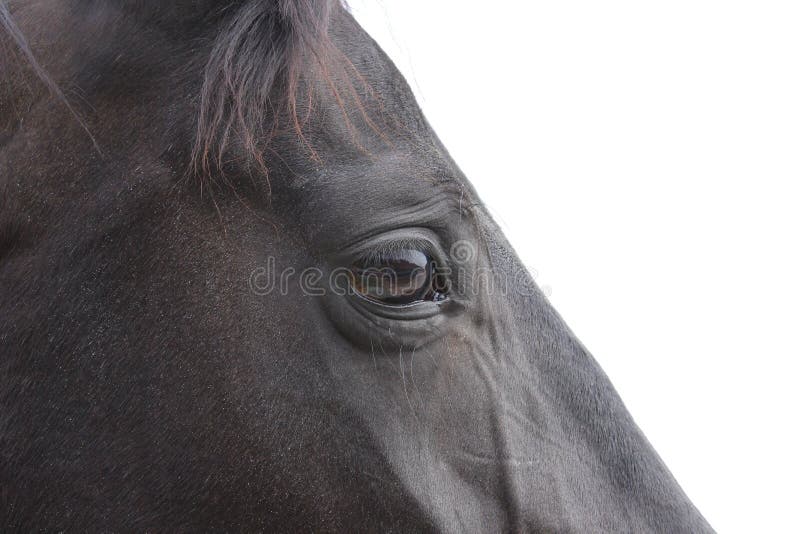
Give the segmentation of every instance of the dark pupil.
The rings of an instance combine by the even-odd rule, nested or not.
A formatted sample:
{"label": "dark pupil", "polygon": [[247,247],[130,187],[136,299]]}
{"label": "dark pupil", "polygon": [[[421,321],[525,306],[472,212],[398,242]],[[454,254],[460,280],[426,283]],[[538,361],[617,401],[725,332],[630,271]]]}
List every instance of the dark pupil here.
{"label": "dark pupil", "polygon": [[434,274],[434,266],[430,258],[422,251],[408,249],[384,254],[358,262],[351,269],[352,282],[355,290],[363,296],[375,301],[386,304],[397,305],[408,304],[424,300],[434,300],[435,296],[432,285]]}

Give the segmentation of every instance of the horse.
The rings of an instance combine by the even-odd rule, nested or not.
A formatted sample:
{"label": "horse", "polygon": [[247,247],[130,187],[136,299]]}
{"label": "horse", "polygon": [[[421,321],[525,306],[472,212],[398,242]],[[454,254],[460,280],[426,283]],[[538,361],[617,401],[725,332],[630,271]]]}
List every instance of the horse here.
{"label": "horse", "polygon": [[[262,0],[138,2],[107,0],[0,1],[0,374],[0,522],[6,530],[146,530],[460,532],[705,532],[712,531],[631,418],[609,380],[532,280],[467,180],[429,126],[400,72],[337,0]],[[514,107],[497,92],[468,111]]]}

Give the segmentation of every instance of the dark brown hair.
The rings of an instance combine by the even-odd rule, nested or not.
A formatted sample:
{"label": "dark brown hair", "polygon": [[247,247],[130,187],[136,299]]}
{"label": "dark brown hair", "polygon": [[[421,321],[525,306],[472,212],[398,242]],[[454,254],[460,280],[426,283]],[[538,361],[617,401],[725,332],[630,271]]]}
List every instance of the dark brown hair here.
{"label": "dark brown hair", "polygon": [[[287,117],[297,134],[302,138],[301,120],[298,115],[297,92],[301,71],[316,69],[330,82],[329,70],[335,62],[331,59],[338,54],[328,35],[328,25],[334,10],[343,8],[338,0],[249,0],[235,10],[219,33],[206,65],[200,103],[196,140],[192,156],[193,171],[204,176],[222,167],[222,158],[231,142],[240,143],[245,155],[252,160],[258,171],[266,174],[267,170],[262,154],[264,146],[274,135],[281,117]],[[272,121],[264,120],[271,115]]]}
{"label": "dark brown hair", "polygon": [[[343,98],[332,79],[349,80],[349,74],[359,75],[346,58],[336,49],[328,35],[328,26],[336,11],[345,8],[340,0],[242,0],[219,10],[219,29],[205,65],[200,97],[195,140],[191,156],[190,172],[206,178],[223,168],[223,158],[235,144],[259,174],[268,174],[263,155],[266,147],[280,126],[287,125],[304,140],[297,96],[301,75],[319,75],[325,80],[339,103],[344,109]],[[55,96],[66,105],[88,133],[87,129],[58,86],[40,65],[25,38],[13,20],[5,3],[0,0],[0,26],[35,73]],[[356,94],[352,84],[348,81],[349,93]],[[306,142],[313,158],[313,148]]]}

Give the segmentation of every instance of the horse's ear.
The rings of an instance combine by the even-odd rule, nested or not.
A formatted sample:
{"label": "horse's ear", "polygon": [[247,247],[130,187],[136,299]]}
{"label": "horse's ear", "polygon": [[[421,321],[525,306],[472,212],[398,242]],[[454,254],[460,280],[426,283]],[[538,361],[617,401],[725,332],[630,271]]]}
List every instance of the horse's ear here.
{"label": "horse's ear", "polygon": [[246,0],[229,9],[207,62],[202,90],[196,143],[193,153],[193,166],[196,173],[207,175],[222,162],[222,147],[229,146],[232,134],[259,169],[266,173],[266,167],[260,155],[266,130],[268,138],[270,129],[264,127],[265,116],[272,115],[276,121],[281,111],[288,111],[298,129],[295,96],[301,71],[306,72],[313,66],[327,63],[335,50],[328,35],[328,25],[335,11],[343,7],[339,0]]}

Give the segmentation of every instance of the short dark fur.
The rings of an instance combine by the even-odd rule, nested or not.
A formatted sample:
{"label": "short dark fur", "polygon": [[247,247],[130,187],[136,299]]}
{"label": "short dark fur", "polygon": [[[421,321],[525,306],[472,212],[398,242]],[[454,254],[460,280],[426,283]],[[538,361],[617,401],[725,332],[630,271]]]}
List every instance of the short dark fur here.
{"label": "short dark fur", "polygon": [[[711,531],[636,426],[604,373],[539,291],[466,180],[424,119],[404,79],[379,48],[339,4],[319,0],[155,1],[93,0],[0,3],[0,267],[0,529],[10,531],[63,531],[700,532]],[[368,255],[402,246],[421,248],[459,268],[445,300],[391,311],[329,291],[319,296],[294,282],[311,267],[327,275]],[[287,276],[279,291],[261,291],[252,281],[265,265]],[[215,189],[215,207],[185,176],[195,174],[235,186]],[[493,291],[475,279],[510,284],[511,292]],[[268,198],[260,189],[266,169],[274,189]],[[453,251],[467,243],[473,252],[461,258]],[[392,126],[378,128],[371,118],[380,115]],[[75,116],[81,115],[100,152]]]}

